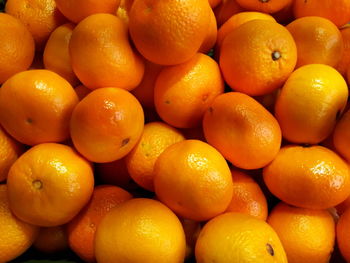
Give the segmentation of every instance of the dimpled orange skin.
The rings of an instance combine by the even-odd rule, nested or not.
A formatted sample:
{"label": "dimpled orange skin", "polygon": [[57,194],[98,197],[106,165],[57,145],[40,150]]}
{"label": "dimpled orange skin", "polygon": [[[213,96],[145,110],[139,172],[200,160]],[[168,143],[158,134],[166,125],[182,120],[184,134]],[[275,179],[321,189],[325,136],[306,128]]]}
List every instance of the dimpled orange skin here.
{"label": "dimpled orange skin", "polygon": [[197,53],[201,45],[207,34],[208,27],[210,24],[210,13],[211,9],[207,0],[165,0],[161,1],[155,0],[135,0],[132,6],[129,16],[129,32],[134,43],[139,52],[147,59],[154,63],[164,65],[173,65],[182,63],[188,60]]}
{"label": "dimpled orange skin", "polygon": [[91,164],[77,153],[72,147],[54,143],[45,143],[33,147],[26,152],[14,163],[10,169],[7,181],[9,200],[12,212],[22,220],[36,225],[48,227],[61,225],[66,223],[76,216],[90,198],[93,191],[94,183],[93,173]]}
{"label": "dimpled orange skin", "polygon": [[34,57],[35,47],[33,38],[31,34],[22,22],[14,17],[4,13],[0,13],[0,37],[1,41],[0,56],[0,83],[4,83],[8,78],[17,73],[28,69],[32,63]]}
{"label": "dimpled orange skin", "polygon": [[346,261],[349,262],[350,260],[350,224],[349,226],[350,218],[350,209],[347,209],[340,217],[338,222],[336,228],[337,243],[340,250],[341,254]]}
{"label": "dimpled orange skin", "polygon": [[289,204],[303,208],[316,209],[324,209],[332,207],[344,201],[350,195],[350,178],[348,164],[336,154],[327,148],[320,146],[316,146],[306,147],[290,145],[282,148],[274,160],[263,169],[263,176],[265,183],[270,191],[281,200]]}
{"label": "dimpled orange skin", "polygon": [[274,159],[280,148],[282,134],[278,122],[264,107],[251,97],[242,93],[236,92],[229,92],[218,96],[206,112],[203,119],[203,128],[205,137],[209,144],[218,149],[224,157],[234,165],[240,168],[247,169],[255,169],[262,168]]}
{"label": "dimpled orange skin", "polygon": [[334,248],[335,238],[335,223],[331,214],[326,210],[322,210],[308,209],[293,207],[281,202],[273,208],[273,209],[270,213],[267,221],[277,233],[287,254],[288,263],[328,263]]}
{"label": "dimpled orange skin", "polygon": [[213,59],[206,55],[199,53],[188,61],[182,64],[164,68],[158,75],[154,92],[154,101],[157,112],[164,121],[173,126],[179,128],[191,128],[199,126],[205,112],[215,98],[215,97],[224,92],[224,82],[218,64]]}
{"label": "dimpled orange skin", "polygon": [[86,18],[77,25],[73,31],[69,45],[69,49],[73,71],[82,83],[90,89],[94,89],[104,87],[116,87],[130,90],[136,87],[141,82],[144,72],[144,64],[142,58],[137,54],[133,50],[128,39],[128,32],[126,27],[120,18],[110,14],[95,14]]}
{"label": "dimpled orange skin", "polygon": [[222,155],[214,148],[208,144],[198,140],[184,140],[168,147],[157,159],[154,169],[154,186],[157,197],[177,214],[184,218],[199,221],[204,221],[214,217],[226,210],[232,198],[233,187],[231,174],[228,166]]}
{"label": "dimpled orange skin", "polygon": [[346,83],[341,74],[331,67],[326,65],[318,64],[311,64],[302,67],[294,71],[283,86],[275,104],[275,115],[281,127],[283,137],[289,141],[295,143],[301,143],[316,144],[320,142],[330,135],[336,123],[337,119],[344,109],[346,105],[348,97],[348,88]]}
{"label": "dimpled orange skin", "polygon": [[340,27],[340,32],[342,36],[344,49],[343,52],[342,56],[339,62],[336,67],[336,68],[343,76],[346,80],[348,80],[347,73],[349,67],[348,67],[350,63],[350,24],[348,24],[341,28]]}
{"label": "dimpled orange skin", "polygon": [[88,159],[94,162],[111,162],[120,159],[129,153],[136,144],[142,133],[144,125],[144,116],[142,106],[132,94],[125,90],[117,88],[102,88],[93,91],[80,101],[74,110],[71,119],[70,125],[71,137],[75,147],[80,153]]}
{"label": "dimpled orange skin", "polygon": [[336,125],[333,135],[333,143],[335,147],[337,152],[350,163],[350,110],[348,110],[342,117]]}
{"label": "dimpled orange skin", "polygon": [[245,93],[249,95],[263,95],[271,92],[281,86],[294,69],[297,59],[297,51],[295,43],[291,35],[286,28],[276,22],[265,20],[252,20],[242,25],[227,35],[221,46],[220,53],[220,67],[227,84],[234,90]]}
{"label": "dimpled orange skin", "polygon": [[248,10],[257,11],[267,13],[274,13],[279,11],[290,4],[293,0],[269,0],[265,1],[261,0],[236,0],[239,5]]}
{"label": "dimpled orange skin", "polygon": [[338,1],[330,0],[294,0],[294,14],[296,18],[308,16],[318,16],[326,18],[332,21],[337,27],[341,27],[350,21],[350,0],[336,0]]}
{"label": "dimpled orange skin", "polygon": [[2,86],[0,90],[0,122],[7,132],[17,140],[25,144],[32,145],[47,142],[60,142],[69,138],[69,121],[73,110],[78,102],[78,98],[72,86],[64,79],[56,73],[46,70],[30,70],[18,73],[6,81]]}

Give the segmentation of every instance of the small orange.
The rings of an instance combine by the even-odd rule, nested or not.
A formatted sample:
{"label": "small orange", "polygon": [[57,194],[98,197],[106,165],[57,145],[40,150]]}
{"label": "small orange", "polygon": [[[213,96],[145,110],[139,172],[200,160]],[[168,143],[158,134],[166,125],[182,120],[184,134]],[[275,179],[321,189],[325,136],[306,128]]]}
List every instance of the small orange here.
{"label": "small orange", "polygon": [[32,244],[36,238],[39,231],[38,227],[28,224],[20,220],[12,214],[9,205],[7,194],[7,186],[1,183],[0,188],[0,220],[1,224],[0,231],[0,262],[8,262],[14,259],[19,256],[27,250]]}
{"label": "small orange", "polygon": [[147,59],[154,63],[165,65],[173,65],[183,63],[187,61],[197,53],[207,34],[207,31],[210,24],[210,13],[211,9],[207,0],[188,0],[184,1],[172,0],[135,0],[132,6],[129,16],[129,32],[134,43],[139,52]]}
{"label": "small orange", "polygon": [[237,0],[222,0],[220,4],[214,9],[214,13],[216,17],[217,23],[219,27],[223,24],[232,16],[237,13],[242,12],[245,10],[235,1]]}
{"label": "small orange", "polygon": [[201,230],[201,223],[199,222],[187,219],[180,219],[185,233],[186,241],[186,259],[189,259],[193,257],[194,255],[194,251],[196,242],[199,234]]}
{"label": "small orange", "polygon": [[350,213],[350,209],[347,209],[340,217],[338,222],[336,228],[337,243],[340,250],[341,254],[346,261],[349,262],[350,260]]}
{"label": "small orange", "polygon": [[31,34],[22,22],[14,17],[4,13],[0,13],[0,37],[1,41],[0,54],[0,84],[4,83],[8,78],[17,73],[28,69],[32,63],[34,56],[35,47],[34,45],[34,41]]}
{"label": "small orange", "polygon": [[215,98],[215,97],[224,92],[224,82],[217,62],[208,56],[198,52],[194,57],[187,62],[177,65],[163,68],[159,74],[155,85],[154,96],[155,106],[159,115],[164,121],[177,128],[189,128],[199,126],[202,121],[203,116],[205,112]]}
{"label": "small orange", "polygon": [[91,164],[80,156],[72,147],[54,143],[45,143],[33,147],[19,157],[10,169],[7,180],[9,201],[12,212],[21,219],[26,222],[36,225],[50,227],[64,224],[71,220],[83,207],[89,200],[93,191],[94,179]]}
{"label": "small orange", "polygon": [[78,102],[78,98],[72,86],[64,78],[53,72],[46,70],[30,70],[18,73],[13,76],[4,83],[0,90],[0,120],[1,124],[6,131],[17,140],[25,144],[32,145],[47,142],[60,142],[69,138],[69,121],[73,110]]}
{"label": "small orange", "polygon": [[135,262],[152,263],[156,262],[179,263],[184,262],[186,245],[184,230],[177,216],[167,207],[158,201],[142,198],[136,198],[125,202],[116,207],[107,214],[102,221],[97,229],[95,241],[95,250],[97,262],[101,263],[118,262],[122,260],[125,262]]}
{"label": "small orange", "polygon": [[83,85],[78,85],[80,86],[75,87],[75,91],[79,99],[80,100],[81,100],[87,96],[91,91],[90,89]]}
{"label": "small orange", "polygon": [[66,250],[68,247],[68,242],[66,230],[66,226],[64,225],[60,225],[62,226],[50,227],[41,227],[38,235],[33,245],[34,248],[43,253],[49,253],[47,254],[57,253]]}
{"label": "small orange", "polygon": [[51,34],[46,44],[43,55],[43,61],[46,69],[50,70],[55,72],[67,80],[72,86],[76,86],[79,82],[73,71],[71,64],[69,52],[69,42],[74,28],[74,24],[64,24],[64,25],[57,27]]}
{"label": "small orange", "polygon": [[106,214],[112,209],[118,205],[132,198],[131,194],[119,187],[107,185],[96,186],[89,202],[79,214],[68,223],[67,228],[69,247],[85,262],[95,262],[95,247],[94,242],[96,230],[98,229],[100,223]]}
{"label": "small orange", "polygon": [[248,214],[255,217],[259,219],[266,220],[268,214],[268,210],[267,201],[264,194],[261,189],[257,182],[253,181],[255,180],[245,173],[237,170],[231,170],[233,182],[233,196],[231,202],[228,207],[226,212],[235,212]]}
{"label": "small orange", "polygon": [[126,90],[118,88],[100,88],[90,93],[82,100],[78,104],[75,108],[72,115],[70,124],[71,138],[77,150],[84,156],[91,161],[96,162],[111,162],[120,159],[129,153],[136,144],[142,134],[144,123],[144,116],[142,108],[140,104],[134,96]]}
{"label": "small orange", "polygon": [[267,221],[277,233],[281,241],[287,255],[288,263],[328,263],[334,248],[335,238],[335,223],[331,214],[326,210],[317,210],[293,207],[281,202],[273,208],[273,209],[270,213]]}
{"label": "small orange", "polygon": [[257,11],[267,13],[274,13],[279,11],[290,4],[293,0],[236,0],[239,5],[248,10],[255,11]]}
{"label": "small orange", "polygon": [[342,56],[339,63],[337,64],[336,69],[349,81],[350,79],[348,78],[347,77],[347,73],[350,63],[350,24],[348,24],[341,28],[340,27],[340,32],[342,36],[344,49],[343,52]]}
{"label": "small orange", "polygon": [[206,36],[203,41],[199,49],[199,52],[204,53],[208,53],[215,45],[217,38],[217,34],[218,32],[216,18],[214,13],[211,9],[210,14],[210,22]]}
{"label": "small orange", "polygon": [[220,66],[224,77],[228,85],[233,89],[251,95],[263,95],[271,92],[281,86],[294,69],[297,59],[297,51],[295,43],[291,35],[285,27],[273,21],[263,20],[252,20],[242,25],[228,34],[223,41],[220,51]]}
{"label": "small orange", "polygon": [[203,128],[205,137],[209,144],[218,149],[224,157],[234,165],[240,168],[247,169],[255,169],[262,168],[274,159],[280,149],[281,141],[281,131],[277,120],[264,107],[251,97],[242,93],[236,92],[229,92],[218,96],[206,112],[203,119]]}
{"label": "small orange", "polygon": [[137,54],[133,50],[128,39],[128,32],[126,27],[120,18],[110,14],[96,14],[88,17],[82,21],[74,28],[69,45],[69,49],[72,66],[74,72],[81,82],[88,88],[93,89],[104,87],[116,87],[130,90],[136,87],[141,82],[144,72],[144,64],[142,58]]}
{"label": "small orange", "polygon": [[333,135],[333,142],[337,152],[340,154],[350,163],[350,110],[348,110],[342,117],[336,125]]}
{"label": "small orange", "polygon": [[136,145],[128,155],[127,155],[125,160],[128,171],[130,175],[134,180],[137,183],[142,187],[150,191],[154,191],[154,186],[153,182],[154,174],[154,166],[157,159],[164,150],[171,145],[185,139],[181,132],[166,124],[161,122],[152,122],[146,124],[140,139]]}
{"label": "small orange", "polygon": [[41,51],[45,48],[45,44],[51,33],[56,28],[66,22],[65,18],[57,8],[55,0],[7,0],[5,8],[5,12],[12,15],[20,20],[25,24],[32,35],[34,39],[36,48],[37,51]]}
{"label": "small orange", "polygon": [[229,167],[222,155],[214,148],[208,144],[197,140],[184,140],[168,147],[157,159],[154,170],[154,186],[157,197],[177,214],[184,218],[198,221],[202,221],[210,219],[226,210],[232,198],[233,184]]}
{"label": "small orange", "polygon": [[322,146],[314,146],[306,147],[294,145],[283,146],[273,161],[263,169],[263,177],[266,185],[271,192],[273,194],[281,200],[289,204],[303,208],[314,209],[324,209],[332,207],[344,201],[350,194],[350,177],[348,164],[332,151]]}

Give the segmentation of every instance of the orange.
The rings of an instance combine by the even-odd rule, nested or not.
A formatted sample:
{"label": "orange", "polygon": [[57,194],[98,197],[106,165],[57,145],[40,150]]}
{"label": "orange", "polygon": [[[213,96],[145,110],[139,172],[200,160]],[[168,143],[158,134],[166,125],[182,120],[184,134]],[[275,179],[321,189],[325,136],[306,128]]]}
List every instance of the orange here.
{"label": "orange", "polygon": [[219,263],[234,262],[251,263],[249,262],[262,263],[287,263],[286,255],[280,240],[275,231],[264,221],[245,214],[235,213],[230,212],[218,216],[208,222],[203,228],[199,235],[196,245],[195,251],[197,263],[207,263],[214,262]]}
{"label": "orange", "polygon": [[116,13],[117,17],[119,17],[127,26],[129,22],[129,15],[132,5],[134,1],[135,0],[121,0],[118,8]]}
{"label": "orange", "polygon": [[247,174],[238,170],[231,170],[233,182],[233,196],[231,202],[227,208],[226,212],[235,212],[247,214],[255,217],[259,219],[266,220],[268,212],[267,200],[258,183],[252,178]]}
{"label": "orange", "polygon": [[68,223],[67,228],[69,247],[85,262],[95,262],[95,249],[94,240],[96,231],[105,215],[112,209],[118,205],[132,198],[131,194],[119,187],[107,185],[101,185],[96,187],[89,202],[81,212],[72,220]]}
{"label": "orange", "polygon": [[0,90],[0,120],[1,124],[6,131],[17,140],[25,144],[32,145],[47,142],[59,142],[68,139],[69,135],[69,120],[73,110],[78,102],[78,98],[71,85],[64,79],[57,74],[47,70],[30,70],[15,74],[3,84]]}
{"label": "orange", "polygon": [[23,22],[26,26],[34,38],[35,44],[37,51],[41,51],[45,48],[45,44],[51,33],[56,28],[66,22],[65,18],[57,8],[55,0],[7,0],[5,8],[5,12],[17,18]]}
{"label": "orange", "polygon": [[342,26],[350,21],[350,1],[346,0],[306,0],[308,1],[302,0],[294,0],[294,14],[296,18],[308,16],[318,16],[326,18],[330,20],[338,27]]}
{"label": "orange", "polygon": [[93,190],[94,182],[92,167],[90,163],[84,159],[71,147],[54,143],[45,143],[33,147],[19,157],[10,169],[7,180],[9,201],[12,212],[21,219],[26,222],[36,225],[50,227],[64,224],[71,220],[83,207],[89,200]]}
{"label": "orange", "polygon": [[274,13],[279,11],[290,4],[293,0],[236,0],[239,5],[248,10],[257,11],[267,13]]}
{"label": "orange", "polygon": [[119,0],[100,0],[96,1],[92,0],[55,0],[58,8],[62,13],[66,17],[71,21],[75,23],[78,23],[85,18],[91,15],[98,13],[106,13],[115,14],[118,7],[121,1]]}
{"label": "orange", "polygon": [[206,36],[203,41],[199,49],[199,52],[204,53],[208,53],[214,46],[216,42],[217,38],[217,34],[218,32],[216,18],[214,13],[211,9],[210,14],[210,22]]}
{"label": "orange", "polygon": [[71,137],[75,147],[81,154],[91,161],[96,162],[111,162],[120,159],[129,153],[136,144],[142,134],[144,123],[144,116],[142,108],[140,104],[132,94],[125,90],[117,88],[100,88],[90,93],[82,100],[78,104],[75,108],[72,115],[70,125]]}
{"label": "orange", "polygon": [[330,20],[321,17],[317,17],[303,17],[295,20],[289,24],[286,27],[292,35],[297,46],[298,56],[296,68],[307,64],[325,64],[334,67],[339,63],[342,57],[344,47],[341,34],[339,30]]}
{"label": "orange", "polygon": [[336,151],[340,154],[350,163],[350,110],[348,110],[342,117],[336,125],[333,135],[333,141]]}
{"label": "orange", "polygon": [[327,148],[320,146],[314,146],[306,147],[294,145],[283,146],[275,159],[263,169],[263,175],[264,181],[270,192],[283,201],[289,204],[303,208],[314,209],[324,209],[332,207],[344,201],[350,194],[350,178],[348,165],[336,154]]}
{"label": "orange", "polygon": [[24,151],[24,147],[18,142],[11,137],[5,132],[1,126],[0,127],[0,182],[5,181],[7,177],[8,173],[9,170],[12,165],[22,153]]}
{"label": "orange", "polygon": [[142,187],[150,191],[154,191],[154,186],[153,182],[154,174],[154,166],[157,159],[164,150],[171,145],[185,139],[181,132],[166,124],[161,122],[152,122],[146,124],[140,139],[136,145],[126,157],[126,165],[131,178]]}
{"label": "orange", "polygon": [[146,60],[145,63],[145,70],[143,78],[141,82],[136,88],[132,90],[132,94],[137,98],[143,107],[150,108],[154,108],[154,89],[156,80],[159,74],[163,67],[159,65],[153,63]]}
{"label": "orange", "polygon": [[87,87],[93,89],[104,87],[116,87],[130,90],[136,87],[141,82],[144,72],[144,64],[142,58],[137,54],[133,50],[128,39],[128,31],[122,20],[115,16],[110,14],[96,14],[90,16],[79,23],[73,31],[69,45],[70,56],[73,70],[81,82]]}
{"label": "orange", "polygon": [[348,98],[348,90],[347,85],[341,74],[331,67],[326,65],[318,64],[311,64],[302,67],[293,72],[284,85],[276,101],[275,108],[275,115],[281,127],[283,137],[291,142],[300,143],[317,144],[329,136],[337,121],[344,109]]}
{"label": "orange", "polygon": [[267,221],[277,233],[281,241],[287,255],[288,263],[328,263],[332,254],[335,241],[335,223],[331,214],[326,210],[317,210],[293,207],[281,202],[276,206],[273,209],[270,213]]}
{"label": "orange", "polygon": [[199,126],[202,120],[204,113],[213,101],[215,97],[224,92],[224,82],[218,65],[213,59],[206,55],[199,53],[187,62],[177,65],[164,68],[159,74],[156,83],[154,93],[154,100],[156,109],[159,115],[164,121],[177,128],[189,128]]}
{"label": "orange", "polygon": [[6,81],[8,78],[17,73],[28,69],[32,63],[34,56],[35,47],[33,38],[32,38],[31,34],[22,22],[12,16],[0,12],[0,37],[1,41],[0,54],[0,84]]}
{"label": "orange", "polygon": [[34,248],[43,253],[49,253],[47,254],[56,253],[66,250],[68,247],[68,243],[65,225],[60,225],[62,226],[50,227],[42,227],[39,232],[38,236],[35,241],[33,245]]}
{"label": "orange", "polygon": [[214,8],[219,5],[222,1],[223,0],[209,0],[209,5],[210,3],[211,8]]}
{"label": "orange", "polygon": [[199,234],[201,230],[201,226],[200,222],[195,221],[187,219],[180,219],[185,233],[186,241],[186,259],[189,259],[193,257],[194,255],[194,251],[196,242]]}
{"label": "orange", "polygon": [[297,58],[297,51],[295,43],[291,35],[285,27],[273,21],[263,20],[253,20],[245,23],[227,35],[222,43],[220,51],[220,66],[224,77],[228,85],[234,90],[243,92],[249,95],[263,95],[271,92],[280,87],[292,72],[295,66]]}
{"label": "orange", "polygon": [[154,182],[155,192],[160,201],[164,203],[177,214],[184,218],[199,221],[204,221],[214,217],[226,210],[232,198],[233,186],[230,170],[223,156],[214,148],[208,144],[198,140],[184,140],[168,147],[158,158],[155,164],[154,173]]}
{"label": "orange", "polygon": [[348,80],[349,80],[347,77],[348,66],[350,65],[350,24],[347,24],[347,25],[341,28],[340,30],[341,36],[342,34],[343,44],[344,48],[342,56],[339,63],[337,64],[336,69]]}
{"label": "orange", "polygon": [[277,120],[264,107],[251,97],[242,93],[236,92],[229,92],[218,96],[206,112],[203,119],[203,129],[206,141],[220,151],[223,156],[234,165],[240,168],[247,169],[255,169],[262,168],[274,159],[280,149],[281,141],[281,131]]}
{"label": "orange", "polygon": [[172,65],[184,63],[196,54],[207,34],[207,31],[210,24],[210,7],[208,1],[204,0],[189,0],[185,1],[171,0],[135,0],[130,11],[129,18],[129,32],[134,43],[139,52],[147,59],[154,63],[164,65]]}
{"label": "orange", "polygon": [[80,86],[75,87],[75,91],[79,99],[80,100],[81,100],[87,96],[87,95],[92,91],[83,85],[78,85]]}
{"label": "orange", "polygon": [[68,81],[72,86],[76,86],[79,82],[73,71],[71,64],[69,52],[69,42],[74,28],[74,24],[64,24],[64,25],[57,27],[51,34],[46,44],[43,55],[43,60],[45,68],[57,73]]}
{"label": "orange", "polygon": [[237,4],[236,0],[222,0],[220,4],[214,9],[214,14],[215,14],[218,26],[220,26],[226,22],[230,17],[237,13],[241,12],[245,11],[244,10],[241,6]]}
{"label": "orange", "polygon": [[1,224],[0,233],[0,262],[8,262],[24,253],[33,243],[39,231],[38,227],[23,222],[14,216],[11,212],[7,195],[7,186],[1,183],[0,188],[0,220]]}
{"label": "orange", "polygon": [[349,232],[350,228],[349,224],[350,220],[350,209],[347,209],[340,217],[338,222],[336,228],[337,243],[340,250],[341,254],[346,261],[349,262],[350,260],[350,234]]}
{"label": "orange", "polygon": [[97,230],[95,241],[95,250],[97,262],[102,263],[123,261],[126,262],[137,262],[152,263],[156,262],[179,263],[184,261],[186,244],[184,231],[180,222],[176,215],[168,208],[160,202],[149,199],[140,198],[127,201],[112,210],[104,217]]}

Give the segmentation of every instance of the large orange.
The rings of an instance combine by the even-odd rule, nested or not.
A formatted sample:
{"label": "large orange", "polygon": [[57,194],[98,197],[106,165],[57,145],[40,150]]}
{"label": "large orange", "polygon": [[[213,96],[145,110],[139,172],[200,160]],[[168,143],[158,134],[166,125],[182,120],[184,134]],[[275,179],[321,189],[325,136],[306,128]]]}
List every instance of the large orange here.
{"label": "large orange", "polygon": [[32,63],[34,56],[35,47],[34,45],[34,41],[31,34],[22,22],[12,16],[0,12],[0,37],[1,41],[0,52],[0,84],[6,81],[8,78],[17,73],[28,69]]}
{"label": "large orange", "polygon": [[207,220],[225,211],[227,208],[232,198],[233,186],[231,174],[228,165],[223,157],[216,149],[204,142],[197,140],[184,140],[168,147],[157,159],[154,170],[154,186],[157,197],[181,217],[198,221],[202,221]]}
{"label": "large orange", "polygon": [[207,34],[207,30],[210,24],[210,7],[208,1],[204,0],[189,0],[185,1],[171,0],[135,0],[132,6],[130,13],[129,29],[132,39],[140,53],[147,59],[155,63],[165,65],[172,65],[182,63],[188,60],[196,54]]}
{"label": "large orange", "polygon": [[68,249],[68,240],[66,230],[66,225],[59,225],[61,226],[49,227],[41,227],[38,235],[33,244],[33,247],[37,250],[43,253],[50,254],[58,253]]}
{"label": "large orange", "polygon": [[306,147],[294,145],[289,145],[282,148],[274,160],[263,169],[263,178],[270,192],[286,203],[303,208],[314,209],[324,209],[332,207],[344,201],[350,194],[350,177],[348,164],[336,154],[327,148],[320,146],[314,146]]}
{"label": "large orange", "polygon": [[236,0],[239,5],[248,10],[257,11],[267,13],[274,13],[279,11],[290,4],[293,0]]}
{"label": "large orange", "polygon": [[348,110],[342,117],[336,125],[333,135],[333,143],[335,147],[337,152],[340,154],[350,163],[350,110]]}
{"label": "large orange", "polygon": [[214,14],[215,14],[218,26],[220,26],[226,22],[230,17],[237,13],[245,11],[236,1],[237,0],[222,0],[220,4],[214,9]]}
{"label": "large orange", "polygon": [[95,262],[95,247],[94,243],[95,235],[100,223],[106,214],[112,209],[118,205],[132,198],[132,195],[123,189],[116,186],[104,185],[96,186],[89,202],[79,214],[68,223],[67,228],[69,247],[85,262]]}
{"label": "large orange", "polygon": [[350,24],[347,24],[347,25],[339,29],[342,36],[344,49],[343,52],[342,56],[339,63],[337,64],[336,69],[347,79],[345,80],[349,80],[348,76],[347,78],[347,73],[350,63]]}
{"label": "large orange", "polygon": [[341,253],[345,260],[348,262],[350,261],[350,209],[347,209],[340,217],[338,222],[336,228],[337,243]]}
{"label": "large orange", "polygon": [[97,230],[95,241],[95,250],[97,262],[101,263],[120,262],[122,258],[124,262],[135,262],[152,263],[156,262],[179,263],[184,262],[186,245],[184,230],[177,216],[167,207],[158,201],[141,198],[127,201],[114,208],[104,217]]}
{"label": "large orange", "polygon": [[139,55],[134,52],[128,39],[128,33],[127,28],[124,24],[121,19],[111,14],[96,14],[88,17],[79,23],[73,31],[69,45],[70,56],[73,70],[81,82],[90,89],[94,89],[104,87],[116,87],[130,90],[134,88],[141,82],[144,72],[144,66],[143,61]]}
{"label": "large orange", "polygon": [[141,136],[144,124],[144,116],[142,108],[140,104],[132,94],[125,90],[117,88],[100,88],[92,92],[79,102],[73,112],[70,124],[71,137],[75,147],[80,153],[88,159],[95,162],[111,162],[120,159],[130,152]]}
{"label": "large orange", "polygon": [[251,97],[242,93],[236,92],[229,92],[218,96],[206,112],[203,119],[203,128],[205,137],[207,141],[221,152],[226,159],[236,166],[245,169],[253,169],[262,168],[274,159],[280,149],[281,141],[281,131],[277,120],[264,107]]}
{"label": "large orange", "polygon": [[295,43],[291,35],[285,27],[273,21],[263,20],[252,20],[242,25],[228,34],[221,45],[220,56],[220,64],[225,80],[232,89],[251,95],[261,95],[269,93],[281,86],[294,69],[297,59],[297,51]]}
{"label": "large orange", "polygon": [[213,59],[206,55],[199,53],[187,62],[177,65],[164,68],[159,74],[156,83],[154,93],[154,100],[156,109],[160,117],[166,122],[175,127],[182,128],[189,128],[199,126],[202,120],[204,113],[213,101],[215,97],[224,92],[224,82],[218,65]]}
{"label": "large orange", "polygon": [[335,223],[331,214],[326,210],[318,210],[292,207],[282,202],[275,206],[270,213],[267,221],[277,233],[287,254],[288,263],[328,263],[334,248],[335,238]]}
{"label": "large orange", "polygon": [[8,262],[14,259],[19,256],[27,250],[34,242],[39,231],[38,227],[28,224],[20,220],[12,214],[9,205],[7,194],[7,186],[1,183],[0,188],[0,220],[1,224],[0,231],[0,262]]}
{"label": "large orange", "polygon": [[315,144],[320,142],[330,135],[340,115],[343,111],[347,102],[348,96],[348,88],[346,83],[341,74],[331,67],[326,65],[318,64],[311,64],[302,67],[293,72],[284,85],[280,92],[275,105],[275,115],[281,127],[283,137],[289,141],[296,143],[302,143]]}
{"label": "large orange", "polygon": [[92,167],[90,163],[83,158],[71,147],[59,144],[51,143],[45,143],[33,147],[21,156],[12,166],[9,172],[7,181],[9,201],[12,212],[22,220],[35,225],[44,226],[57,226],[68,222],[78,213],[89,200],[93,190],[94,182]]}
{"label": "large orange", "polygon": [[32,145],[47,142],[59,142],[68,139],[69,135],[69,121],[73,110],[78,102],[78,98],[72,86],[64,79],[57,74],[47,70],[30,70],[18,73],[6,81],[2,86],[0,90],[0,121],[5,130],[17,140],[25,144]]}

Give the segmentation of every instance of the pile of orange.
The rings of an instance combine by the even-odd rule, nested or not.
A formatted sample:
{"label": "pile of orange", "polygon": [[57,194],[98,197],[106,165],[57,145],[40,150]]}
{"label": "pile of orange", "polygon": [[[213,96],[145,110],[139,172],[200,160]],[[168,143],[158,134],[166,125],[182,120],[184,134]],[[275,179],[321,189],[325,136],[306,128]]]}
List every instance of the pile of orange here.
{"label": "pile of orange", "polygon": [[72,251],[85,262],[179,263],[183,262],[304,263],[350,262],[350,25],[350,0],[46,0],[8,0],[0,17],[0,262],[8,262],[19,257],[29,249],[45,254]]}

